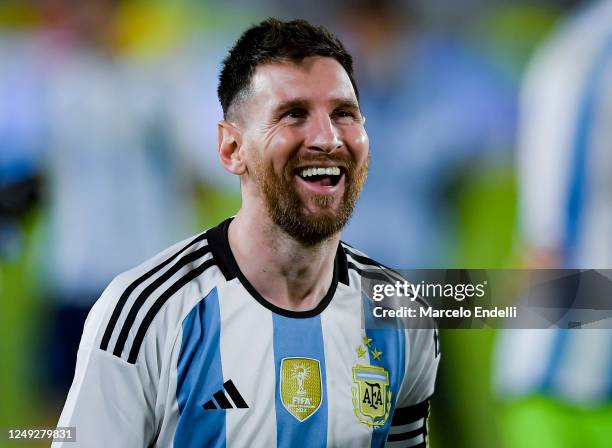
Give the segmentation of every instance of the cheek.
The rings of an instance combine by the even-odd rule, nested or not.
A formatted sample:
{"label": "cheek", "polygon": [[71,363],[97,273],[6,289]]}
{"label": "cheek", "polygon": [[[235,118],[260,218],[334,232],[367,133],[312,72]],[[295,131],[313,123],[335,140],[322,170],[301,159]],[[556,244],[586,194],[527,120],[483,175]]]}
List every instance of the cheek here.
{"label": "cheek", "polygon": [[301,140],[300,139],[300,130],[290,127],[285,127],[278,130],[267,140],[267,144],[265,150],[265,158],[271,162],[277,172],[282,172],[288,162],[299,149]]}
{"label": "cheek", "polygon": [[357,164],[360,165],[367,159],[369,152],[369,139],[367,133],[363,127],[347,130],[345,137],[345,141]]}

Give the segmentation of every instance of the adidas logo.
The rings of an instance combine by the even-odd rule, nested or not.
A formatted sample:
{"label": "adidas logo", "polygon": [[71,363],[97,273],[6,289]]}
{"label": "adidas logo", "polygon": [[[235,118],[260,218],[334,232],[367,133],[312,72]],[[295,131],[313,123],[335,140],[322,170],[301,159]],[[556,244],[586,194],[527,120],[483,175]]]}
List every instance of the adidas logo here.
{"label": "adidas logo", "polygon": [[[236,388],[232,380],[228,380],[223,384],[223,388],[213,394],[213,398],[202,405],[205,410],[227,409],[238,408],[248,408],[247,404]],[[224,388],[234,404],[234,406],[228,399],[224,392]]]}

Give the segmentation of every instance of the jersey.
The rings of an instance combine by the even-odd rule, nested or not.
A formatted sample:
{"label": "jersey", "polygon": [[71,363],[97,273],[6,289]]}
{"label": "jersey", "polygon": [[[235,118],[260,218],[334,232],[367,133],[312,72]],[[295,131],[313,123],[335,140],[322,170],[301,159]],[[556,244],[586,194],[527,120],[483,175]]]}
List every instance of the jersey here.
{"label": "jersey", "polygon": [[361,272],[378,268],[376,262],[341,242],[335,254],[333,278],[327,294],[313,310],[298,312],[278,308],[261,296],[242,273],[230,249],[228,238],[229,219],[216,227],[171,248],[138,267],[115,278],[89,313],[79,349],[75,375],[58,426],[76,426],[77,447],[136,447],[151,446],[204,447],[344,447],[426,447],[428,409],[439,360],[435,330],[418,329],[363,330],[362,307]]}

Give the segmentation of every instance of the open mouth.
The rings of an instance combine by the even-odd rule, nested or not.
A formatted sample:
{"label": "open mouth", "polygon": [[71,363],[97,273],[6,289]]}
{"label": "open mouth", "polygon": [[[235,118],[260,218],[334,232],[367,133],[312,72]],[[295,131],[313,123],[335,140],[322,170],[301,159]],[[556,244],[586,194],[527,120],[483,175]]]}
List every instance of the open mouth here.
{"label": "open mouth", "polygon": [[296,175],[306,182],[308,183],[326,187],[326,186],[330,187],[335,186],[339,183],[342,177],[345,173],[345,168],[340,166],[324,167],[314,167],[303,167],[296,170]]}

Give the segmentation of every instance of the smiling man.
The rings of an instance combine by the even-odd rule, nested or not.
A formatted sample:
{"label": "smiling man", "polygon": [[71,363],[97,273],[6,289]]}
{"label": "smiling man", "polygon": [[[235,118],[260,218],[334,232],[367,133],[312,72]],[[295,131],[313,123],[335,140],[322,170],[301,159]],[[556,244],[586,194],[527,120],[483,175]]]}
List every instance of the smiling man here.
{"label": "smiling man", "polygon": [[219,158],[226,170],[240,177],[243,204],[236,216],[197,236],[172,247],[142,265],[115,278],[91,311],[80,346],[75,376],[59,425],[76,427],[77,441],[88,447],[129,446],[228,446],[232,447],[425,446],[428,409],[439,359],[433,330],[372,330],[362,328],[362,307],[370,300],[361,293],[362,271],[382,269],[377,263],[340,241],[340,232],[350,216],[367,176],[369,146],[352,71],[352,59],[339,41],[325,30],[302,21],[282,22],[271,18],[245,31],[225,59],[218,90],[225,117],[219,124]]}

